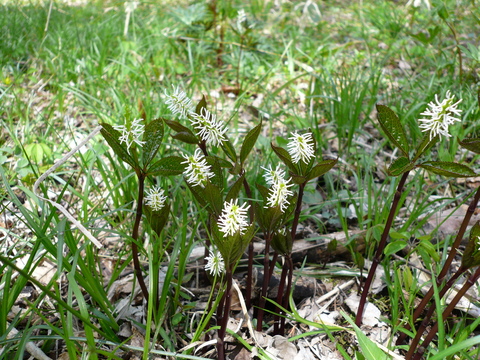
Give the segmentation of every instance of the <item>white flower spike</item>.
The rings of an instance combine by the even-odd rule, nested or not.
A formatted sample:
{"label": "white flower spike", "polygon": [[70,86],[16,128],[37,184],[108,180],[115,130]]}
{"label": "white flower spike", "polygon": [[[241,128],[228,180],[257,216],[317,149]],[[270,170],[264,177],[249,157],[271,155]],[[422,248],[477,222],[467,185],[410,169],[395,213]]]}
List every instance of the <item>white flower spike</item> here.
{"label": "white flower spike", "polygon": [[127,146],[127,150],[129,154],[130,148],[134,142],[141,147],[146,143],[144,141],[138,140],[143,137],[144,129],[144,125],[139,123],[144,119],[134,119],[131,124],[126,123],[125,125],[117,125],[113,126],[114,129],[121,132],[121,136],[119,138],[120,143],[125,142]]}
{"label": "white flower spike", "polygon": [[311,133],[299,134],[296,132],[290,134],[293,136],[288,139],[292,141],[290,141],[287,146],[288,151],[292,158],[293,163],[297,164],[300,160],[305,163],[308,164],[311,158],[315,156],[314,151],[314,145],[312,135]]}
{"label": "white flower spike", "polygon": [[216,119],[216,115],[211,113],[203,107],[200,114],[192,113],[190,122],[191,121],[192,125],[197,131],[197,133],[203,141],[204,140],[207,144],[211,144],[215,146],[226,140],[224,135],[227,130],[226,126],[221,121]]}
{"label": "white flower spike", "polygon": [[234,202],[233,198],[230,202],[225,202],[222,212],[218,220],[219,230],[224,233],[224,237],[229,235],[233,235],[239,232],[242,236],[249,224],[247,222],[247,211],[250,206],[245,204],[239,206],[237,198]]}
{"label": "white flower spike", "polygon": [[269,198],[267,199],[267,203],[268,207],[280,207],[281,212],[284,213],[289,203],[288,198],[294,194],[289,188],[295,184],[290,184],[290,179],[286,180],[281,178],[278,182],[274,183],[270,190],[269,194]]}
{"label": "white flower spike", "polygon": [[428,104],[429,108],[421,114],[429,118],[418,119],[421,123],[419,126],[422,132],[429,132],[430,140],[434,138],[435,136],[440,135],[447,137],[451,137],[449,130],[449,126],[453,124],[457,121],[462,121],[458,118],[463,110],[457,109],[457,105],[463,100],[461,99],[454,103],[455,96],[451,94],[448,90],[445,98],[441,103],[438,99],[438,94],[435,95],[435,102],[431,102]]}
{"label": "white flower spike", "polygon": [[205,186],[206,180],[214,176],[214,173],[210,171],[211,167],[207,163],[205,158],[202,153],[200,149],[197,148],[194,153],[194,154],[190,156],[183,154],[181,155],[187,160],[181,163],[184,164],[188,164],[183,173],[186,179],[186,181],[194,186]]}
{"label": "white flower spike", "polygon": [[168,99],[164,102],[168,105],[168,109],[172,112],[173,115],[180,114],[180,118],[186,118],[192,111],[193,107],[192,100],[186,96],[185,92],[180,90],[179,86],[178,88],[173,87],[173,92],[170,96],[165,90],[165,94]]}
{"label": "white flower spike", "polygon": [[165,205],[166,196],[164,196],[164,190],[159,188],[160,187],[153,187],[151,190],[147,191],[146,201],[146,205],[150,206],[154,211],[158,211],[162,209]]}
{"label": "white flower spike", "polygon": [[269,168],[262,167],[260,167],[266,171],[267,172],[263,175],[268,185],[272,185],[276,183],[280,180],[284,178],[285,174],[285,171],[281,169],[280,165],[277,165],[276,169],[274,171],[270,165]]}
{"label": "white flower spike", "polygon": [[207,264],[205,266],[205,270],[209,272],[212,276],[218,276],[224,273],[225,271],[225,264],[223,258],[221,254],[217,249],[211,248],[209,250],[209,256],[204,259],[207,260]]}
{"label": "white flower spike", "polygon": [[416,8],[420,7],[423,2],[429,11],[431,7],[430,2],[429,0],[409,0],[406,5],[407,6],[412,6]]}

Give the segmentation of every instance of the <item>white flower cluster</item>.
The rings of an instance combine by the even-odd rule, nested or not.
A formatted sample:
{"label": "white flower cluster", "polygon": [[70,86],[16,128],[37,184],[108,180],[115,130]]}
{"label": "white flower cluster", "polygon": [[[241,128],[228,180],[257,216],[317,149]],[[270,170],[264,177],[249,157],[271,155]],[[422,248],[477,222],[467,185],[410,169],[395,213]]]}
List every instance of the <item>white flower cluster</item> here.
{"label": "white flower cluster", "polygon": [[290,134],[293,136],[288,139],[291,140],[287,145],[287,149],[292,158],[293,163],[297,164],[300,160],[308,165],[310,158],[315,157],[314,151],[314,147],[312,135],[311,133],[299,134],[296,132]]}
{"label": "white flower cluster", "polygon": [[164,196],[164,190],[158,187],[153,187],[151,190],[147,191],[146,201],[146,205],[151,206],[152,210],[157,211],[161,210],[164,206],[165,204],[166,196]]}
{"label": "white flower cluster", "polygon": [[121,132],[121,136],[119,138],[120,143],[126,142],[127,147],[128,154],[130,149],[130,148],[134,142],[141,147],[146,143],[140,140],[139,139],[143,136],[144,132],[144,125],[139,123],[144,119],[134,119],[132,123],[123,125],[117,125],[113,126],[114,129]]}
{"label": "white flower cluster", "polygon": [[193,113],[192,116],[191,122],[193,126],[197,131],[197,133],[207,144],[211,144],[215,146],[226,140],[224,134],[228,130],[225,126],[221,121],[216,119],[216,115],[211,113],[207,109],[203,108],[201,110],[201,114]]}
{"label": "white flower cluster", "polygon": [[285,173],[278,165],[274,171],[271,167],[269,169],[261,167],[267,172],[264,176],[266,180],[268,185],[272,185],[269,191],[269,196],[267,200],[267,207],[279,207],[282,212],[286,212],[285,211],[289,203],[288,198],[293,195],[293,192],[288,189],[294,185],[290,183],[291,179],[284,179]]}
{"label": "white flower cluster", "polygon": [[221,254],[217,249],[211,248],[209,250],[209,256],[205,258],[207,260],[207,264],[205,266],[205,270],[209,272],[212,276],[217,276],[223,274],[225,271],[225,264],[223,258]]}
{"label": "white flower cluster", "polygon": [[214,176],[214,173],[210,171],[211,167],[207,163],[205,158],[202,153],[200,149],[197,148],[192,156],[181,154],[187,160],[181,163],[184,164],[188,164],[183,173],[186,179],[186,181],[194,186],[205,186],[206,181],[210,178]]}
{"label": "white flower cluster", "polygon": [[172,113],[173,115],[180,114],[181,118],[186,118],[192,111],[193,107],[192,100],[185,95],[187,94],[183,91],[181,91],[179,87],[175,88],[173,92],[170,96],[165,90],[165,94],[167,98],[165,103],[169,105],[168,108]]}
{"label": "white flower cluster", "polygon": [[224,233],[224,236],[233,235],[239,232],[242,236],[248,226],[247,217],[247,211],[250,206],[246,204],[239,206],[237,198],[234,202],[233,198],[230,202],[225,202],[223,207],[222,212],[218,220],[219,230]]}
{"label": "white flower cluster", "polygon": [[418,119],[421,123],[419,126],[423,133],[429,131],[431,141],[436,135],[442,135],[446,137],[451,137],[448,127],[457,121],[462,121],[454,116],[461,116],[462,109],[457,109],[457,105],[463,100],[461,99],[454,103],[455,96],[450,94],[450,91],[447,91],[445,99],[441,102],[438,99],[438,94],[435,95],[435,102],[431,102],[428,104],[429,108],[420,114],[429,117],[427,118]]}

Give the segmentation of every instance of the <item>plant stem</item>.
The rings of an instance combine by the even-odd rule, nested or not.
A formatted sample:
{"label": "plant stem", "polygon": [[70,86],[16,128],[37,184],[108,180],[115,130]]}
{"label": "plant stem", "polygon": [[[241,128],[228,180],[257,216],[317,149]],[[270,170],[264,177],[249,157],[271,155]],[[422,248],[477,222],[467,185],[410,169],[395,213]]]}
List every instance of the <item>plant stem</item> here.
{"label": "plant stem", "polygon": [[[480,267],[478,267],[474,274],[470,276],[463,286],[457,293],[457,294],[452,301],[447,307],[444,311],[442,315],[442,320],[445,321],[447,317],[451,314],[457,304],[465,294],[469,288],[473,286],[480,277]],[[422,344],[414,355],[412,360],[420,360],[423,356],[424,351],[436,334],[438,329],[438,322],[434,324],[434,325],[424,340]],[[412,358],[406,357],[406,360],[410,360]]]}
{"label": "plant stem", "polygon": [[[467,227],[480,199],[480,187],[478,187],[474,197],[470,203],[456,237],[448,256],[437,279],[437,287],[440,286],[448,272],[456,254],[457,254],[457,250],[461,242],[466,231]],[[417,307],[412,318],[412,322],[414,323],[422,313],[434,294],[434,288],[432,286]],[[397,340],[396,344],[399,345],[404,344],[407,334],[402,332]],[[405,327],[406,330],[410,330],[410,326],[408,323]]]}
{"label": "plant stem", "polygon": [[133,241],[132,242],[132,256],[134,264],[134,270],[145,299],[148,301],[149,294],[145,283],[140,264],[138,251],[138,247],[137,243],[139,236],[139,229],[140,223],[142,216],[142,210],[144,191],[145,173],[141,172],[137,174],[139,187],[139,191],[138,195],[137,204],[136,216],[132,234]]}
{"label": "plant stem", "polygon": [[269,271],[270,259],[269,257],[270,245],[272,238],[272,234],[269,232],[265,234],[265,242],[264,269],[262,289],[259,302],[259,307],[257,317],[257,324],[256,331],[262,331],[262,327],[264,311],[266,300],[268,286],[270,282]]}
{"label": "plant stem", "polygon": [[[276,300],[277,304],[282,305],[283,307],[283,303],[284,297],[283,296],[285,289],[285,285],[289,268],[289,264],[288,266],[287,262],[285,257],[285,261],[282,267],[282,271]],[[280,318],[279,314],[281,313],[280,309],[276,306],[275,313],[276,313],[274,317],[274,334],[277,335],[281,335],[280,330],[281,326],[280,325]]]}
{"label": "plant stem", "polygon": [[[289,298],[291,291],[292,287],[293,273],[293,264],[291,256],[291,254],[288,254],[286,258],[286,262],[288,265],[289,270],[288,275],[287,284],[287,288],[284,295],[283,302],[282,306],[286,309],[288,309],[289,303]],[[281,320],[280,329],[280,335],[284,335],[285,333],[285,324],[286,318],[282,316]]]}
{"label": "plant stem", "polygon": [[225,345],[224,340],[228,323],[229,317],[229,313],[231,305],[232,276],[233,277],[231,268],[229,267],[226,272],[226,276],[227,284],[224,296],[224,301],[222,301],[220,305],[223,305],[221,310],[221,318],[217,319],[220,321],[220,329],[218,333],[217,346],[217,355],[219,360],[223,360],[226,359],[225,354]]}
{"label": "plant stem", "polygon": [[[250,241],[248,249],[248,266],[247,273],[246,296],[246,306],[248,310],[251,306],[252,283],[253,281],[253,260],[254,252],[253,237]],[[249,200],[250,205],[249,210],[249,215],[250,223],[254,223],[254,205],[252,199],[252,193],[249,185],[245,177],[244,177],[243,181],[243,185],[245,190],[246,195]]]}
{"label": "plant stem", "polygon": [[360,327],[362,320],[363,311],[366,303],[367,296],[377,268],[383,254],[384,249],[387,244],[388,235],[393,222],[394,217],[396,212],[405,183],[409,173],[409,170],[403,174],[397,187],[391,207],[390,212],[385,225],[383,233],[376,252],[367,278],[364,285],[361,296],[360,300],[359,307],[355,321],[356,325]]}

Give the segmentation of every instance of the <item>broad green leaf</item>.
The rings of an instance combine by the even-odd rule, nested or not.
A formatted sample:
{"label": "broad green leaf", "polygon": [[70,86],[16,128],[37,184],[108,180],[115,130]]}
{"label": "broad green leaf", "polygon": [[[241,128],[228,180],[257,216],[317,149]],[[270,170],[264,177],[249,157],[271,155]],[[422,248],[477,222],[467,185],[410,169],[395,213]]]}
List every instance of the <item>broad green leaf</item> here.
{"label": "broad green leaf", "polygon": [[468,138],[470,139],[465,139],[462,141],[458,140],[459,145],[460,145],[466,149],[471,151],[477,154],[480,154],[480,138]]}
{"label": "broad green leaf", "polygon": [[297,173],[297,169],[295,165],[293,163],[291,159],[291,157],[287,150],[283,148],[275,146],[272,142],[271,144],[271,148],[284,164],[288,167],[291,172],[296,173]]}
{"label": "broad green leaf", "polygon": [[227,156],[235,163],[237,160],[235,149],[232,144],[228,138],[225,138],[227,139],[221,142],[221,146]]}
{"label": "broad green leaf", "polygon": [[269,188],[266,187],[260,184],[256,183],[256,186],[262,197],[265,202],[268,197],[269,195]]}
{"label": "broad green leaf", "polygon": [[417,165],[435,174],[450,177],[460,178],[467,177],[476,176],[476,173],[469,167],[465,165],[452,162],[430,161]]}
{"label": "broad green leaf", "polygon": [[213,184],[209,181],[207,181],[205,185],[204,192],[206,201],[210,204],[212,210],[215,215],[218,216],[221,214],[223,206],[223,199],[221,191],[217,186]]}
{"label": "broad green leaf", "polygon": [[177,156],[167,156],[169,157],[164,157],[150,166],[147,171],[147,174],[151,176],[156,176],[161,175],[163,176],[178,175],[182,174],[186,166],[186,165],[181,163],[185,161],[184,158]]}
{"label": "broad green leaf", "polygon": [[147,168],[150,163],[156,155],[162,143],[164,132],[164,127],[162,119],[155,119],[145,126],[145,131],[143,136],[143,140],[145,143],[143,146],[143,156],[144,168]]}
{"label": "broad green leaf", "polygon": [[240,162],[242,165],[252,149],[256,142],[261,130],[262,123],[260,122],[258,125],[249,131],[244,140],[240,151]]}
{"label": "broad green leaf", "polygon": [[389,108],[387,106],[378,104],[376,107],[378,112],[378,118],[380,125],[382,129],[393,144],[402,152],[405,157],[409,158],[409,147],[405,132],[397,115]]}
{"label": "broad green leaf", "polygon": [[204,95],[202,95],[202,98],[197,105],[195,111],[195,113],[200,115],[201,113],[201,109],[204,108],[206,109],[207,103],[206,104],[206,99]]}
{"label": "broad green leaf", "polygon": [[387,172],[390,176],[398,176],[404,173],[413,169],[415,165],[414,163],[411,163],[409,159],[405,157],[402,156],[398,158],[388,167]]}
{"label": "broad green leaf", "polygon": [[163,119],[163,120],[168,127],[177,132],[185,132],[195,136],[193,132],[188,128],[184,126],[177,121],[167,120],[169,119]]}
{"label": "broad green leaf", "polygon": [[462,260],[462,267],[467,269],[476,266],[480,265],[480,220],[471,229],[469,237],[469,241],[466,246]]}
{"label": "broad green leaf", "polygon": [[26,153],[29,158],[36,163],[41,163],[44,157],[48,158],[52,155],[52,151],[50,147],[46,144],[42,142],[38,143],[35,143],[29,144],[24,147]]}
{"label": "broad green leaf", "polygon": [[242,175],[238,177],[238,178],[231,187],[226,196],[225,202],[226,201],[231,201],[229,200],[234,199],[238,198],[238,195],[241,190],[243,187],[243,182],[245,178],[245,176],[243,173]]}
{"label": "broad green leaf", "polygon": [[197,201],[200,205],[202,207],[206,207],[208,204],[206,197],[204,188],[200,186],[194,186],[191,184],[187,182],[187,185]]}
{"label": "broad green leaf", "polygon": [[384,254],[385,256],[389,256],[396,253],[401,250],[407,246],[407,242],[404,240],[397,240],[390,243],[386,246],[384,250]]}
{"label": "broad green leaf", "polygon": [[145,205],[144,210],[146,217],[153,231],[159,236],[165,225],[168,219],[169,214],[170,210],[170,204],[166,203],[164,207],[158,211],[153,211],[150,207]]}
{"label": "broad green leaf", "polygon": [[375,343],[366,336],[360,328],[356,325],[352,319],[350,319],[348,315],[341,311],[342,316],[353,326],[355,332],[361,349],[363,354],[367,360],[385,360],[389,358],[387,354],[380,349]]}
{"label": "broad green leaf", "polygon": [[307,182],[311,180],[319,177],[325,174],[326,173],[335,166],[338,160],[336,159],[332,159],[328,160],[325,160],[321,162],[314,166],[306,176],[306,180]]}
{"label": "broad green leaf", "polygon": [[277,231],[274,235],[272,239],[271,245],[274,250],[280,254],[285,255],[289,254],[292,252],[293,244],[291,233],[287,231],[285,234],[281,234]]}
{"label": "broad green leaf", "polygon": [[99,124],[102,126],[101,133],[102,135],[118,157],[123,161],[130,165],[134,169],[139,167],[133,158],[128,152],[125,146],[120,143],[119,139],[121,135],[119,131],[115,130],[112,126],[106,123]]}
{"label": "broad green leaf", "polygon": [[173,138],[179,141],[190,144],[198,144],[199,140],[198,139],[196,136],[189,132],[179,132],[177,133],[172,135],[172,139]]}
{"label": "broad green leaf", "polygon": [[296,184],[303,184],[307,182],[307,178],[304,176],[298,175],[293,173],[292,175],[291,173],[292,182]]}
{"label": "broad green leaf", "polygon": [[414,163],[429,149],[438,142],[440,138],[437,134],[434,138],[430,139],[430,134],[427,132],[423,137],[418,147],[417,148],[415,155],[411,162]]}
{"label": "broad green leaf", "polygon": [[207,156],[206,159],[207,163],[211,166],[211,170],[214,174],[214,176],[210,178],[211,183],[215,184],[219,189],[223,189],[224,187],[224,179],[223,170],[218,160],[219,158],[215,156]]}

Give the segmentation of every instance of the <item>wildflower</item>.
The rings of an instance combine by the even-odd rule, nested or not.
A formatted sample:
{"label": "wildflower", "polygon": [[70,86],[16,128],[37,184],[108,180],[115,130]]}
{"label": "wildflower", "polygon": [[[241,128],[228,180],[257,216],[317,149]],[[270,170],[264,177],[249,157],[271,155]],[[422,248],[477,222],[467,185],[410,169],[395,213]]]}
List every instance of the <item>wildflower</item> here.
{"label": "wildflower", "polygon": [[211,144],[215,146],[226,140],[224,134],[227,130],[227,129],[222,122],[216,119],[216,115],[211,113],[206,109],[202,107],[201,114],[192,113],[192,117],[191,122],[193,126],[202,140],[206,141],[207,144]]}
{"label": "wildflower", "polygon": [[281,179],[283,179],[285,175],[285,171],[280,168],[280,164],[279,166],[278,164],[275,170],[273,170],[270,165],[269,168],[262,167],[266,172],[267,173],[263,175],[268,185],[272,185],[276,183]]}
{"label": "wildflower", "polygon": [[310,158],[315,157],[314,150],[314,146],[312,137],[312,133],[299,134],[296,132],[290,134],[293,136],[288,139],[291,140],[287,146],[289,154],[291,155],[293,163],[298,163],[301,159],[303,163],[308,163]]}
{"label": "wildflower", "polygon": [[421,6],[422,2],[425,3],[425,4],[429,11],[431,6],[429,0],[409,0],[406,5],[406,6],[410,6],[412,5],[416,8]]}
{"label": "wildflower", "polygon": [[182,156],[187,160],[181,163],[184,164],[188,164],[183,173],[186,178],[186,181],[194,186],[204,186],[207,179],[215,175],[210,171],[211,167],[207,163],[200,149],[197,148],[193,155],[189,156],[184,154]]}
{"label": "wildflower", "polygon": [[186,118],[192,111],[193,105],[191,99],[187,97],[185,92],[180,90],[179,86],[178,88],[173,87],[174,91],[170,96],[165,90],[165,94],[167,99],[165,103],[170,106],[167,107],[172,113],[173,115],[180,114],[181,118]]}
{"label": "wildflower", "polygon": [[164,190],[159,188],[160,187],[154,187],[149,191],[147,191],[146,201],[146,205],[151,207],[154,211],[158,211],[162,209],[163,208],[165,204],[166,196],[164,196]]}
{"label": "wildflower", "polygon": [[270,190],[269,195],[267,202],[268,207],[280,207],[281,212],[285,212],[286,208],[289,203],[288,198],[293,195],[293,192],[288,188],[294,185],[290,183],[290,179],[286,180],[281,178],[278,182],[274,183]]}
{"label": "wildflower", "polygon": [[144,125],[139,123],[144,119],[135,119],[130,123],[128,120],[125,125],[117,125],[113,126],[114,129],[122,133],[119,139],[120,143],[126,142],[128,154],[131,146],[133,142],[142,147],[145,142],[138,139],[143,136],[144,130]]}
{"label": "wildflower", "polygon": [[450,94],[450,91],[447,91],[445,99],[441,102],[438,100],[438,96],[435,94],[435,102],[431,102],[428,104],[429,108],[424,112],[420,114],[430,118],[423,118],[418,120],[422,122],[419,126],[422,132],[430,131],[430,140],[437,135],[442,135],[446,137],[451,137],[447,128],[456,121],[461,121],[459,118],[453,117],[461,115],[462,110],[457,109],[457,105],[463,100],[461,99],[454,104],[454,97],[456,96]]}
{"label": "wildflower", "polygon": [[225,271],[225,264],[222,256],[220,252],[216,249],[210,248],[209,251],[209,256],[204,259],[207,260],[207,264],[205,266],[205,270],[209,272],[212,276],[217,276],[223,274]]}
{"label": "wildflower", "polygon": [[224,207],[218,221],[219,226],[219,230],[224,233],[224,236],[233,235],[238,232],[243,235],[248,224],[246,220],[247,216],[246,213],[249,207],[244,204],[241,206],[238,205],[238,198],[234,202],[233,198],[230,202],[225,202]]}

